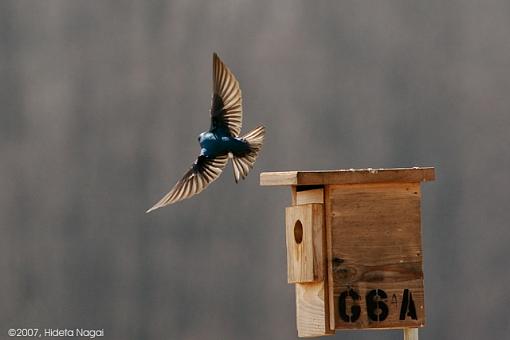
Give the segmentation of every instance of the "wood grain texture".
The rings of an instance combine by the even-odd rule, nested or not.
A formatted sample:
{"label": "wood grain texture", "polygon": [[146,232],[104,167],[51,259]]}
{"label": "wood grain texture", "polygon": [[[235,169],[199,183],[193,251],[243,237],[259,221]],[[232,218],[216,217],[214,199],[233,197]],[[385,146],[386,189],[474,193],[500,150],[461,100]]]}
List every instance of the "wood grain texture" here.
{"label": "wood grain texture", "polygon": [[333,334],[329,327],[329,320],[326,307],[327,303],[325,299],[326,295],[325,286],[323,282],[317,283],[302,283],[296,284],[296,316],[298,335],[300,337],[313,337]]}
{"label": "wood grain texture", "polygon": [[[264,186],[287,185],[297,185],[297,171],[288,171],[286,172],[264,172],[260,174],[260,185]],[[283,182],[286,184],[279,184]]]}
{"label": "wood grain texture", "polygon": [[[323,204],[311,203],[286,208],[286,233],[287,253],[288,275],[288,282],[291,283],[315,282],[323,280],[325,271],[324,267],[323,238]],[[295,231],[297,230],[299,225],[299,232]]]}
{"label": "wood grain texture", "polygon": [[323,185],[344,184],[367,183],[409,182],[415,182],[430,181],[435,179],[435,171],[433,167],[414,167],[412,168],[366,169],[348,169],[336,170],[314,171],[298,171],[276,172],[265,172],[260,174],[260,185],[264,186],[299,185]]}
{"label": "wood grain texture", "polygon": [[[331,330],[329,323],[329,316],[330,312],[328,303],[329,297],[329,287],[325,278],[323,281],[311,283],[296,283],[296,314],[298,337],[314,337],[334,334],[334,330]],[[294,205],[314,203],[324,203],[324,193],[323,189],[316,189],[296,192],[296,186],[292,186],[292,201]],[[325,252],[325,241],[323,232],[323,255]],[[326,270],[325,261],[323,261],[323,265],[324,273]]]}
{"label": "wood grain texture", "polygon": [[309,190],[301,191],[297,191],[295,185],[293,188],[292,195],[294,196],[293,201],[297,205],[305,204],[310,203],[319,203],[323,204],[324,202],[324,188]]}
{"label": "wood grain texture", "polygon": [[[326,187],[326,229],[327,243],[331,248],[328,257],[328,269],[330,301],[334,311],[334,325],[335,329],[354,328],[387,328],[420,327],[424,325],[424,307],[420,215],[420,190],[419,183],[377,183],[369,184],[334,185]],[[381,289],[389,296],[385,302],[389,307],[389,316],[383,321],[373,321],[368,317],[365,296],[374,289]],[[355,322],[343,321],[339,314],[339,298],[341,293],[352,288],[357,291],[361,298],[356,302],[361,308],[361,316]],[[417,320],[407,317],[403,320],[399,320],[404,289],[410,289],[416,308]]]}
{"label": "wood grain texture", "polygon": [[330,186],[325,186],[324,191],[325,222],[326,250],[326,272],[328,292],[328,301],[327,299],[328,308],[331,312],[329,314],[329,322],[330,330],[335,330],[335,312],[334,314],[335,306],[333,290],[334,284],[333,271],[332,238],[332,233],[331,218],[327,215],[331,210],[331,202],[330,198],[331,188]]}
{"label": "wood grain texture", "polygon": [[316,203],[324,203],[324,189],[320,188],[322,189],[315,189],[311,190],[299,191],[296,196],[297,202],[296,200],[296,204],[303,205],[303,204]]}

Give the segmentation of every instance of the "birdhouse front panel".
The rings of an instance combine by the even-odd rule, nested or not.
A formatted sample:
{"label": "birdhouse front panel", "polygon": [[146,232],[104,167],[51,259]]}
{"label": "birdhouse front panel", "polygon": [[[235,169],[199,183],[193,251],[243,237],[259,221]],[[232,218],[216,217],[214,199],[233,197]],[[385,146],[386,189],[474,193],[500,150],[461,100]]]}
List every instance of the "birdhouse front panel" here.
{"label": "birdhouse front panel", "polygon": [[325,188],[326,227],[330,245],[328,265],[331,309],[330,322],[336,329],[355,328],[383,328],[424,326],[424,300],[420,220],[420,183],[364,183],[362,184],[330,185]]}

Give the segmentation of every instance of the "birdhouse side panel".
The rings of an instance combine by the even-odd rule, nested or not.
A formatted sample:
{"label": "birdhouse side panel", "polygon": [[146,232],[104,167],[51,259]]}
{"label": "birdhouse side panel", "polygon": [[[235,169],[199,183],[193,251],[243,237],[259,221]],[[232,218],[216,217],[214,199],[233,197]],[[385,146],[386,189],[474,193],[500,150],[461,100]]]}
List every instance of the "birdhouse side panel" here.
{"label": "birdhouse side panel", "polygon": [[[329,290],[326,275],[326,258],[325,235],[324,219],[323,217],[322,226],[321,237],[314,237],[314,250],[319,251],[319,246],[318,241],[322,243],[321,257],[317,252],[314,256],[318,259],[322,258],[322,265],[323,279],[317,282],[303,283],[296,283],[296,307],[297,329],[299,337],[314,337],[334,334],[334,330],[330,325],[329,298]],[[319,203],[324,213],[324,192],[323,188],[308,190],[298,190],[294,185],[292,188],[292,202],[293,206],[306,205],[312,203]],[[319,235],[319,223],[314,223],[315,228],[314,235]]]}
{"label": "birdhouse side panel", "polygon": [[328,274],[330,281],[330,305],[334,312],[334,324],[336,329],[421,327],[424,323],[424,301],[420,215],[420,200],[421,196],[419,183],[375,183],[365,184],[330,185],[326,187],[326,224],[328,237]]}

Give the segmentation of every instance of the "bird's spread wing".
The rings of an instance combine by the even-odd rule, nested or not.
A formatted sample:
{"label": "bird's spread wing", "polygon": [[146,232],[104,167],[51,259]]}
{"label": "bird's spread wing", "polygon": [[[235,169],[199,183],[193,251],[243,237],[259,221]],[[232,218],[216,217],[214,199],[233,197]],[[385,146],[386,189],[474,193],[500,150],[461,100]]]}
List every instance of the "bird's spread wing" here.
{"label": "bird's spread wing", "polygon": [[218,128],[226,128],[234,138],[239,136],[242,124],[242,99],[241,92],[238,81],[228,68],[220,59],[216,53],[213,54],[213,95],[211,111],[211,130]]}
{"label": "bird's spread wing", "polygon": [[163,198],[146,212],[149,212],[162,207],[185,199],[197,194],[203,190],[212,182],[218,178],[222,172],[228,161],[228,155],[211,158],[201,155],[198,158],[190,169],[186,173],[180,181],[176,183],[174,187]]}

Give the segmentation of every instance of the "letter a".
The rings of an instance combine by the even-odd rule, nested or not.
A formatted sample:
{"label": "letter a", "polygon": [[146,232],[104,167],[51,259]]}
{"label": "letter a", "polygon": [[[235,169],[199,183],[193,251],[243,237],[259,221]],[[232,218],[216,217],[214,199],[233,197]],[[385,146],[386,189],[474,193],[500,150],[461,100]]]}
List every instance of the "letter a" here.
{"label": "letter a", "polygon": [[402,304],[400,314],[400,320],[405,320],[406,316],[410,316],[413,320],[417,320],[417,317],[415,305],[414,301],[412,297],[412,294],[409,289],[405,289],[403,293]]}

